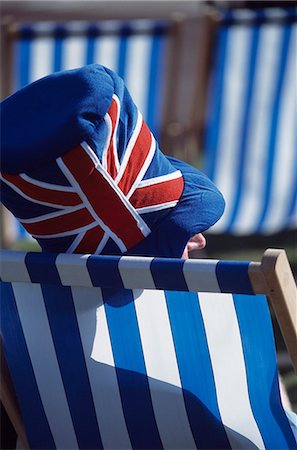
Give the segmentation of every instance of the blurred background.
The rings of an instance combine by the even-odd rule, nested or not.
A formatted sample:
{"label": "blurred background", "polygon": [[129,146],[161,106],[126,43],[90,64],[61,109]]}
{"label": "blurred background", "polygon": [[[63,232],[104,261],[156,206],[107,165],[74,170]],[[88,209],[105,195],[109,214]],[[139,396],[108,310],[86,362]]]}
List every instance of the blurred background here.
{"label": "blurred background", "polygon": [[[188,162],[205,171],[223,192],[226,202],[225,216],[206,234],[208,244],[204,252],[195,256],[223,259],[259,260],[267,247],[286,249],[295,277],[297,272],[297,116],[296,112],[297,34],[297,10],[295,1],[199,1],[143,0],[25,1],[1,1],[1,99],[39,78],[56,71],[74,68],[93,63],[100,63],[112,69],[124,78],[132,96],[159,142],[163,152]],[[38,246],[15,221],[7,210],[1,209],[1,247],[5,248],[38,250]],[[295,410],[297,410],[297,383],[277,325],[274,320],[279,367]]]}

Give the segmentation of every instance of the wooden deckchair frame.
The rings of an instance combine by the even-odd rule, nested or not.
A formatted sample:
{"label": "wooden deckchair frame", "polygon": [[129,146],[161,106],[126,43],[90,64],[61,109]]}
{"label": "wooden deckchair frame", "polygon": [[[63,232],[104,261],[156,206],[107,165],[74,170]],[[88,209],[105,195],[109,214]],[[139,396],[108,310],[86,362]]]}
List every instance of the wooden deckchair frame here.
{"label": "wooden deckchair frame", "polygon": [[296,373],[297,372],[297,290],[293,274],[285,251],[277,249],[266,250],[260,263],[252,263],[250,267],[249,275],[255,293],[264,293],[270,301],[271,306],[274,312],[279,325],[289,354]]}
{"label": "wooden deckchair frame", "polygon": [[[284,338],[284,340],[294,368],[297,374],[297,354],[296,350],[297,338],[297,291],[294,279],[285,250],[272,249],[268,249],[264,254],[261,262],[252,262],[249,267],[249,276],[255,294],[265,294],[269,299]],[[24,427],[13,386],[4,356],[1,350],[1,400],[14,427],[22,444],[24,449],[29,449]]]}

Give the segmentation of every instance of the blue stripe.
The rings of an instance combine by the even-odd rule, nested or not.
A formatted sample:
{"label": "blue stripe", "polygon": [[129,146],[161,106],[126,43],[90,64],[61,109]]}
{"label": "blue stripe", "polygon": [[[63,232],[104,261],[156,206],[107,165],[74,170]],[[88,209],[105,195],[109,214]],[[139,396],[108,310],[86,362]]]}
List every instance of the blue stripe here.
{"label": "blue stripe", "polygon": [[90,25],[87,31],[87,41],[86,56],[85,61],[86,65],[95,63],[94,62],[95,50],[95,45],[96,39],[99,33],[99,29],[94,25]]}
{"label": "blue stripe", "polygon": [[119,257],[108,256],[104,256],[100,257],[92,255],[87,259],[87,268],[91,279],[94,286],[104,287],[108,287],[123,288],[124,286],[120,274],[118,267]]}
{"label": "blue stripe", "polygon": [[54,449],[56,448],[50,428],[44,411],[27,347],[19,318],[12,287],[10,283],[1,283],[1,334],[3,341],[3,347],[4,353],[15,388],[25,426],[28,441],[31,449]]}
{"label": "blue stripe", "polygon": [[150,269],[155,285],[157,289],[170,289],[180,291],[188,291],[188,287],[183,274],[183,270],[184,260],[167,258],[154,258],[151,263]]}
{"label": "blue stripe", "polygon": [[20,89],[30,83],[30,77],[31,55],[31,49],[32,41],[34,38],[34,31],[32,27],[28,26],[24,26],[20,31],[20,37],[17,43],[17,56],[16,54],[17,62],[17,69],[16,90]]}
{"label": "blue stripe", "polygon": [[276,78],[275,92],[273,96],[274,100],[272,111],[270,127],[270,133],[268,147],[268,155],[269,157],[267,165],[266,172],[263,176],[266,181],[265,186],[263,209],[258,223],[256,229],[257,233],[260,231],[264,222],[270,205],[272,200],[271,197],[271,192],[273,177],[273,170],[275,162],[275,157],[276,147],[278,128],[280,109],[285,72],[288,61],[288,54],[289,44],[292,32],[292,26],[284,26],[282,34],[282,41],[280,58],[278,66],[278,72]]}
{"label": "blue stripe", "polygon": [[83,351],[80,336],[76,315],[71,292],[71,288],[48,285],[41,286],[57,357],[72,419],[78,443],[80,449],[103,449],[98,427],[95,410]]}
{"label": "blue stripe", "polygon": [[57,26],[54,31],[55,40],[54,41],[54,51],[53,68],[53,72],[61,71],[63,68],[63,45],[66,35],[67,37],[67,32],[64,26]]}
{"label": "blue stripe", "polygon": [[[297,215],[297,162],[294,167],[295,167],[294,184],[291,195],[291,199],[289,203],[287,218],[288,217],[287,223],[286,221],[285,225],[292,224],[296,227],[296,222],[297,218],[296,213]],[[296,157],[297,155],[297,133],[295,128],[295,143],[294,150]],[[295,156],[294,160],[296,160],[297,159]]]}
{"label": "blue stripe", "polygon": [[140,338],[132,291],[128,290],[104,289],[102,292],[105,304],[105,308],[118,381],[126,423],[133,448],[138,449],[158,449],[163,448],[158,431],[153,411],[148,381],[146,373],[144,358]]}
{"label": "blue stripe", "polygon": [[[243,110],[243,118],[241,123],[242,129],[238,140],[236,153],[238,157],[238,166],[233,174],[234,179],[233,182],[236,187],[234,205],[230,217],[229,222],[226,226],[226,231],[228,232],[232,231],[233,226],[236,219],[241,202],[242,194],[244,194],[243,189],[246,188],[244,181],[244,173],[246,166],[246,161],[249,156],[248,152],[249,148],[248,145],[250,141],[250,134],[254,132],[250,128],[251,109],[254,89],[255,75],[258,65],[262,63],[257,61],[260,33],[259,24],[253,28],[251,39],[250,52],[248,64],[249,71],[247,77],[246,98],[237,100],[244,103]],[[256,13],[260,16],[260,12]]]}
{"label": "blue stripe", "polygon": [[125,79],[126,69],[127,58],[128,40],[131,33],[131,29],[129,25],[125,24],[121,27],[120,32],[119,53],[118,57],[118,61],[117,74],[124,79]]}
{"label": "blue stripe", "polygon": [[[284,229],[292,227],[296,228],[297,216],[297,131],[296,126],[291,130],[294,134],[294,142],[292,150],[293,153],[292,158],[292,167],[294,171],[292,177],[291,189],[288,197],[287,208],[286,214],[284,215],[283,222],[281,225],[281,228]],[[296,48],[296,43],[291,38],[291,45]],[[295,106],[295,117],[296,115],[296,104]],[[290,57],[296,57],[295,56]]]}
{"label": "blue stripe", "polygon": [[222,260],[217,263],[216,268],[216,273],[217,279],[222,293],[227,293],[250,294],[254,294],[252,286],[249,277],[248,270],[250,262],[238,261],[224,261]]}
{"label": "blue stripe", "polygon": [[225,67],[228,42],[229,31],[227,27],[222,27],[218,30],[216,38],[217,44],[214,69],[211,79],[209,102],[208,108],[205,140],[206,150],[204,168],[207,175],[213,180],[215,176],[219,139],[220,127],[222,112],[224,89],[223,91],[224,80],[226,73]]}
{"label": "blue stripe", "polygon": [[[294,225],[296,228],[297,214],[297,130],[296,125],[291,131],[294,133],[294,140],[292,152],[293,152],[292,165],[294,172],[292,179],[292,188],[289,195],[287,213],[284,218],[283,228],[287,228],[289,226]],[[293,33],[291,34],[290,44],[291,48],[288,54],[288,59],[293,58],[296,62],[296,43],[293,37]],[[295,118],[296,116],[296,103],[295,105]],[[296,85],[295,87],[295,93],[296,91]]]}
{"label": "blue stripe", "polygon": [[56,266],[55,267],[56,254],[28,252],[25,257],[25,264],[30,276],[31,282],[36,283],[43,283],[56,284],[61,285],[61,280],[58,273]]}
{"label": "blue stripe", "polygon": [[160,131],[161,103],[162,92],[164,92],[163,79],[164,70],[165,34],[167,29],[165,26],[159,25],[152,30],[153,34],[149,66],[149,86],[147,103],[146,120],[150,129],[157,139]]}
{"label": "blue stripe", "polygon": [[196,293],[177,292],[165,292],[166,299],[181,380],[185,403],[191,428],[197,448],[210,449],[229,449],[230,445],[224,428],[222,424],[218,406],[214,379],[203,321],[199,304]]}
{"label": "blue stripe", "polygon": [[238,319],[243,348],[247,377],[249,394],[252,410],[256,421],[260,430],[266,448],[273,449],[296,449],[296,445],[293,434],[281,404],[279,389],[275,350],[273,333],[269,310],[267,304],[266,297],[262,295],[253,296],[241,295],[234,295],[234,303]]}

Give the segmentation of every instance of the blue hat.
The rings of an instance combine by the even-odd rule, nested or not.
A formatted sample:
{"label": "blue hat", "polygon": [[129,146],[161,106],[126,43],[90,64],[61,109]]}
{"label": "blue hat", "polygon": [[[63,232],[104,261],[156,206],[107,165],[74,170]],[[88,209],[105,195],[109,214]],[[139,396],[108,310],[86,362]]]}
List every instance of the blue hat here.
{"label": "blue hat", "polygon": [[93,64],[79,69],[55,73],[33,83],[4,100],[1,105],[1,201],[18,219],[30,234],[37,239],[43,251],[108,254],[129,254],[149,256],[180,257],[188,240],[194,235],[209,228],[221,217],[224,209],[224,199],[215,186],[204,174],[185,163],[164,155],[135,105],[122,79],[105,67]]}

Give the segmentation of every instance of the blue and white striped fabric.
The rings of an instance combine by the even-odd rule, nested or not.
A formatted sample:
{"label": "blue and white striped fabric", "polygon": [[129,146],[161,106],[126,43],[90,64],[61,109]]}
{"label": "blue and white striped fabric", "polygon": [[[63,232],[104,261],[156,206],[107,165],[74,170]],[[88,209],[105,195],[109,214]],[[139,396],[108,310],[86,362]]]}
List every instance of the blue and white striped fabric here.
{"label": "blue and white striped fabric", "polygon": [[[134,20],[129,22],[115,21],[106,21],[89,23],[85,22],[69,22],[62,25],[49,22],[40,22],[19,26],[14,44],[14,57],[15,61],[14,86],[15,91],[40,78],[54,72],[81,67],[87,64],[97,63],[106,66],[123,78],[133,98],[150,129],[157,139],[161,124],[161,115],[164,92],[164,57],[168,43],[169,23],[144,20]],[[20,224],[16,224],[17,230],[16,239],[31,239],[29,235]]]}
{"label": "blue and white striped fabric", "polygon": [[135,20],[127,22],[115,21],[106,21],[90,23],[82,22],[71,22],[60,25],[53,23],[38,23],[24,25],[19,28],[15,45],[15,91],[40,78],[54,72],[76,68],[89,64],[97,63],[106,66],[123,78],[133,98],[150,129],[157,136],[160,123],[160,105],[162,105],[164,76],[163,64],[168,38],[169,26],[167,22],[160,22],[144,20]]}
{"label": "blue and white striped fabric", "polygon": [[197,291],[219,293],[254,294],[249,275],[250,262],[246,261],[202,260],[167,258],[159,258],[145,257],[84,255],[24,252],[14,252],[2,250],[0,253],[1,257],[0,278],[2,282],[10,282],[41,283],[46,282],[61,286],[100,287],[107,288],[112,287],[118,289],[167,289],[179,291]]}
{"label": "blue and white striped fabric", "polygon": [[[124,257],[120,258],[71,255],[47,255],[3,252],[1,270],[1,330],[4,350],[17,392],[31,448],[84,449],[203,449],[294,449],[296,445],[280,400],[271,322],[265,296],[189,292],[197,284],[206,290],[237,292],[231,285],[223,288],[219,273],[225,276],[235,267],[233,263],[211,261],[187,261]],[[238,276],[247,277],[249,263],[245,263],[237,270]],[[155,289],[159,284],[170,290]],[[113,286],[130,286],[133,290]]]}
{"label": "blue and white striped fabric", "polygon": [[211,231],[215,233],[229,233],[241,235],[260,234],[272,234],[286,229],[295,228],[297,224],[297,157],[296,100],[297,8],[285,10],[275,8],[255,11],[242,10],[232,11],[223,19],[217,35],[217,46],[211,86],[208,122],[206,136],[206,172],[223,193],[226,201],[225,214]]}

